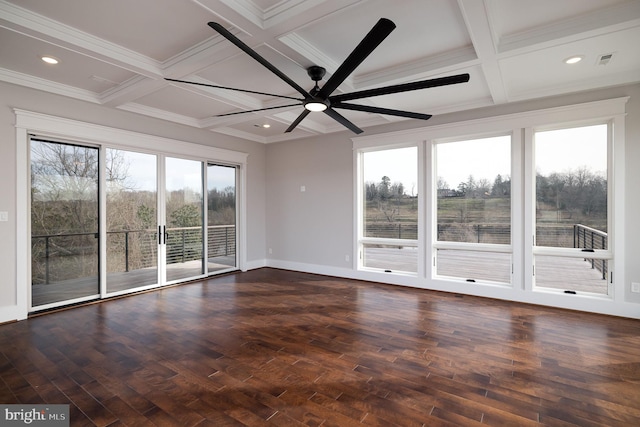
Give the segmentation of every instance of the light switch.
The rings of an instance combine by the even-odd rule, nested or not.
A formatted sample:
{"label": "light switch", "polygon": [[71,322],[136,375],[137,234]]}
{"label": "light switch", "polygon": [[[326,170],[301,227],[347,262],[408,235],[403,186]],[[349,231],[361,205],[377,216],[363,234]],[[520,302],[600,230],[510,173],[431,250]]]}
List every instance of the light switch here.
{"label": "light switch", "polygon": [[5,222],[8,221],[8,212],[4,211],[0,212],[0,220],[1,222]]}
{"label": "light switch", "polygon": [[303,192],[307,191],[306,190],[306,188],[304,185],[300,187],[300,191]]}

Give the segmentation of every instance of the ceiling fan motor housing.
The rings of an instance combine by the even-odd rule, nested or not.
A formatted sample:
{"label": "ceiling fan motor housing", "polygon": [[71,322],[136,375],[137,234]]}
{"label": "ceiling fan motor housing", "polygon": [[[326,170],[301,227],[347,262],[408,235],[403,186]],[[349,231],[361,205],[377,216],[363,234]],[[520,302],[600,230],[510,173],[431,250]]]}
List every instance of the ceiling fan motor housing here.
{"label": "ceiling fan motor housing", "polygon": [[315,66],[310,66],[307,70],[307,72],[309,76],[313,81],[317,82],[321,80],[323,80],[322,79],[326,73],[326,69],[320,66],[317,66],[313,65]]}

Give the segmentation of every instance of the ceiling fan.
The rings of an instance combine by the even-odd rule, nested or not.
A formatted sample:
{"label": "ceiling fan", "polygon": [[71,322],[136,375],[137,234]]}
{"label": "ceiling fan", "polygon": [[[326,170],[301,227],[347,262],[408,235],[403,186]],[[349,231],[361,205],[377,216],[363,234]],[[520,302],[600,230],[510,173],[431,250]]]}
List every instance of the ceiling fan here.
{"label": "ceiling fan", "polygon": [[461,83],[469,82],[469,74],[463,74],[371,89],[348,93],[331,95],[344,81],[396,27],[392,20],[381,18],[320,89],[318,83],[324,76],[326,72],[325,68],[318,66],[312,66],[307,69],[308,74],[316,85],[309,91],[304,89],[218,23],[209,21],[209,26],[265,67],[301,94],[304,98],[298,98],[267,93],[182,80],[165,78],[170,81],[198,85],[295,100],[297,103],[217,115],[219,117],[301,105],[304,106],[304,110],[284,132],[291,132],[310,112],[323,112],[356,134],[363,133],[361,129],[336,111],[337,108],[425,120],[430,119],[431,115],[345,102],[352,100]]}

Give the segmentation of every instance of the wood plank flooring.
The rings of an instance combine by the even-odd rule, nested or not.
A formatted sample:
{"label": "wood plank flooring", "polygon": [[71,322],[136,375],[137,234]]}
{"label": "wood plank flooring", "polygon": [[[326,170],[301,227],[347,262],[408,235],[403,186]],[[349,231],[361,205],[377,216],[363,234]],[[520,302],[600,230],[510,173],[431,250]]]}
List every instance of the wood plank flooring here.
{"label": "wood plank flooring", "polygon": [[506,426],[640,426],[640,321],[443,293],[264,268],[42,315],[20,322],[0,325],[0,403],[70,403],[72,426],[353,426],[454,426],[497,425]]}

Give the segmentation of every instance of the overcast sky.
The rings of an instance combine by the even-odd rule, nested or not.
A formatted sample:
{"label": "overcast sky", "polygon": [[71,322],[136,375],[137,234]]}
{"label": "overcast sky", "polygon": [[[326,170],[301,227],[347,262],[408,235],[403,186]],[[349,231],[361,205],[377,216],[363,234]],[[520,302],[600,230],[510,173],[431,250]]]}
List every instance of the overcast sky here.
{"label": "overcast sky", "polygon": [[[594,172],[605,173],[607,169],[607,125],[600,125],[574,129],[540,132],[536,132],[536,170],[545,176],[553,172],[561,173],[586,167]],[[456,189],[461,182],[466,182],[471,174],[475,180],[486,179],[493,183],[498,173],[504,178],[511,176],[511,153],[509,136],[496,137],[436,144],[437,176],[442,177],[452,189]],[[388,176],[392,182],[402,182],[408,195],[417,194],[417,147],[403,148],[364,153],[364,182],[380,183],[382,176]]]}

